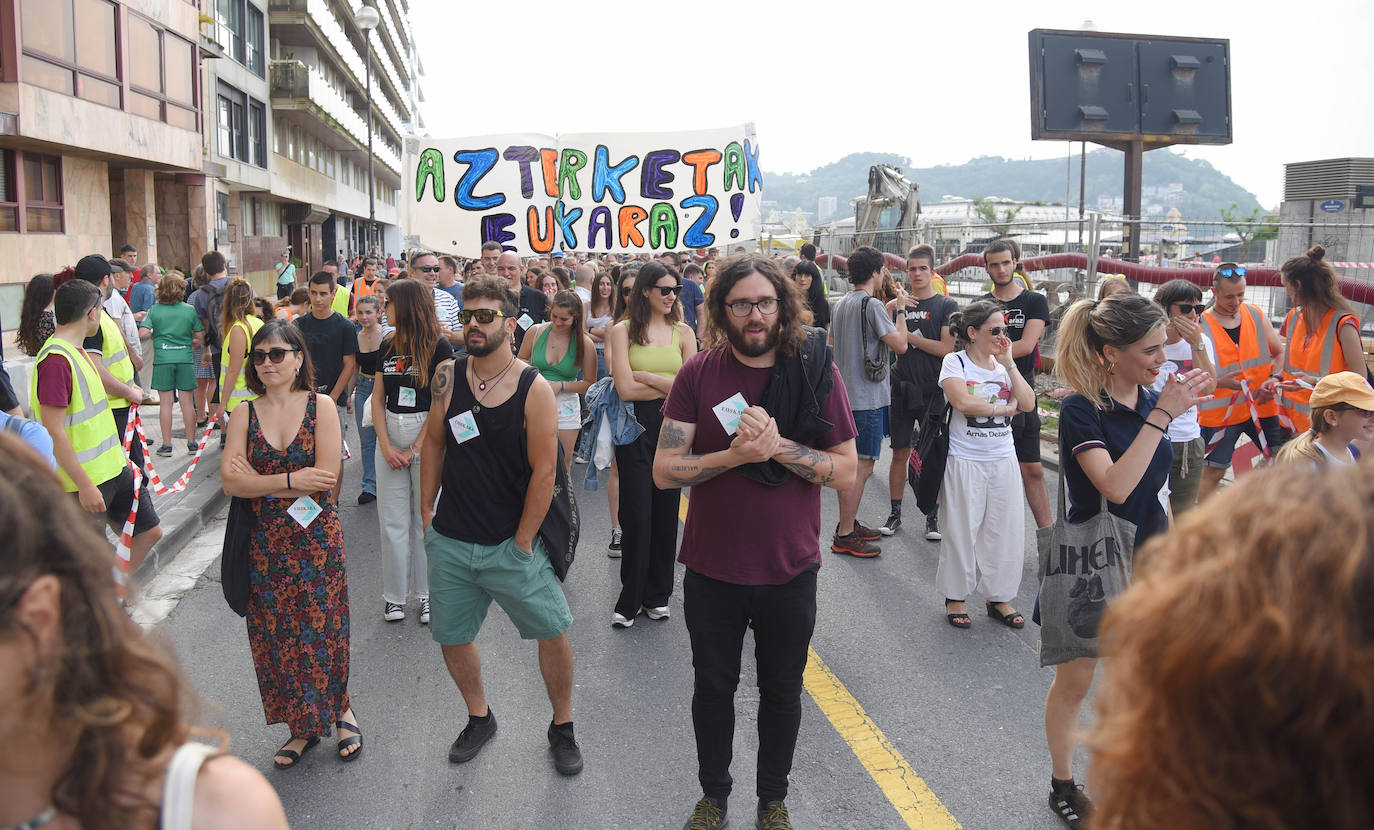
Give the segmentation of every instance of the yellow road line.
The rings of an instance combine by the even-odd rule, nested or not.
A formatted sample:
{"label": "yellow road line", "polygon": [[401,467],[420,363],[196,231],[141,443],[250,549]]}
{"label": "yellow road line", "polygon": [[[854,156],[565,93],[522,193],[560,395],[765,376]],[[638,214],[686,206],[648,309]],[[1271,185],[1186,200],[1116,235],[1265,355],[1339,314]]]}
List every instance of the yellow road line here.
{"label": "yellow road line", "polygon": [[809,659],[804,674],[805,688],[908,826],[914,830],[959,830],[962,826],[868,716],[864,709],[813,649],[809,649]]}
{"label": "yellow road line", "polygon": [[[804,687],[908,826],[914,830],[962,830],[962,826],[869,717],[863,708],[814,650],[809,648],[808,662],[804,674]],[[685,523],[688,507],[687,493],[680,496],[679,519]]]}

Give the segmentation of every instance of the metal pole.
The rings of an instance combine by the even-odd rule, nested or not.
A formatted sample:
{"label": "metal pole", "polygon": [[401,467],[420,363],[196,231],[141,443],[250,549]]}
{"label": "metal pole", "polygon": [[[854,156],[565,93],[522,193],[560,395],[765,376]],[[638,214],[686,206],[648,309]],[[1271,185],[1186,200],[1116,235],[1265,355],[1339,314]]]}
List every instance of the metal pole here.
{"label": "metal pole", "polygon": [[369,215],[367,256],[374,255],[374,250],[376,234],[374,180],[375,182],[373,147],[373,112],[371,86],[370,30],[365,30],[366,72],[367,122]]}
{"label": "metal pole", "polygon": [[1078,246],[1080,250],[1082,249],[1084,228],[1083,224],[1085,211],[1085,191],[1086,169],[1086,141],[1081,142],[1080,157],[1080,191],[1078,231]]}

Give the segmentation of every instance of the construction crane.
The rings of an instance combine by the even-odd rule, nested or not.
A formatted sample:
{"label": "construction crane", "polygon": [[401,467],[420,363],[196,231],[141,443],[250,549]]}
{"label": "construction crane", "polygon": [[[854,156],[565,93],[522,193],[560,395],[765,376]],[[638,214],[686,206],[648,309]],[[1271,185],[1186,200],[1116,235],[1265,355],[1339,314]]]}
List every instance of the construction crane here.
{"label": "construction crane", "polygon": [[[887,246],[904,252],[916,244],[917,232],[915,227],[919,211],[918,186],[905,178],[900,168],[885,163],[870,166],[867,195],[855,200],[856,233],[854,245],[873,245],[880,231],[893,234],[892,245]],[[900,215],[895,225],[895,231],[880,228],[881,214],[892,208],[900,208]]]}

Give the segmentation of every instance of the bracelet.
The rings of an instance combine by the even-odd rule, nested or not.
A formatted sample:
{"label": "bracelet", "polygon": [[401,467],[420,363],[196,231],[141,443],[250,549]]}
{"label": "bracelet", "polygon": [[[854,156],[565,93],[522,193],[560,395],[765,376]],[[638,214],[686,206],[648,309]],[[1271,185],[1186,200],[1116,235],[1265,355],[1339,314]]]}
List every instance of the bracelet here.
{"label": "bracelet", "polygon": [[286,489],[288,490],[292,489],[290,481],[290,471],[287,471],[286,476]]}
{"label": "bracelet", "polygon": [[1193,351],[1205,351],[1205,345],[1203,342],[1199,342],[1191,347]]}
{"label": "bracelet", "polygon": [[1165,414],[1169,417],[1170,422],[1175,421],[1175,416],[1167,410],[1161,406],[1157,405],[1153,408]]}
{"label": "bracelet", "polygon": [[1152,427],[1160,431],[1162,434],[1167,436],[1167,431],[1165,428],[1155,424],[1147,420],[1143,422],[1146,426]]}

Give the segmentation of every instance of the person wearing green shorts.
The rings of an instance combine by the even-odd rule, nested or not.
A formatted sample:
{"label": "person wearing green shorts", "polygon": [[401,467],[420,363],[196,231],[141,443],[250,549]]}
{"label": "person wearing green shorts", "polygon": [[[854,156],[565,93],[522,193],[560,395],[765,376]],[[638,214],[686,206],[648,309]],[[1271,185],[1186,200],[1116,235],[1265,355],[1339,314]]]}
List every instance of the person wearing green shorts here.
{"label": "person wearing green shorts", "polygon": [[432,636],[441,646],[446,665],[467,705],[469,720],[449,750],[449,761],[460,764],[472,760],[496,733],[496,720],[484,694],[476,638],[493,599],[504,609],[524,639],[538,640],[539,665],[554,712],[547,735],[555,769],[562,775],[576,775],[584,765],[574,734],[571,704],[573,657],[567,634],[573,617],[538,533],[552,500],[558,454],[556,405],[552,387],[530,366],[517,359],[508,347],[519,315],[516,299],[503,278],[479,277],[464,285],[463,333],[467,356],[442,362],[431,381],[428,419],[420,437],[420,512],[425,534]]}
{"label": "person wearing green shorts", "polygon": [[[154,357],[152,388],[160,392],[174,393],[180,404],[186,433],[187,451],[194,454],[196,450],[194,395],[196,381],[193,363],[193,349],[202,347],[203,325],[195,309],[184,301],[187,283],[178,273],[171,272],[161,278],[156,289],[157,304],[151,307],[139,325],[141,338],[152,340]],[[160,395],[159,418],[163,443],[156,452],[160,457],[172,456],[172,394]]]}

